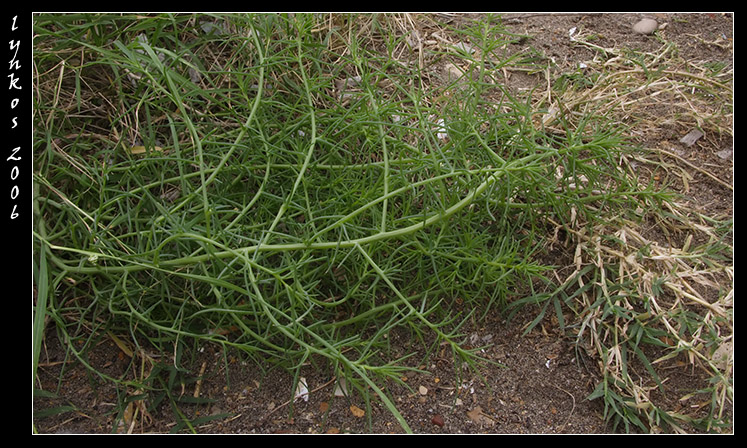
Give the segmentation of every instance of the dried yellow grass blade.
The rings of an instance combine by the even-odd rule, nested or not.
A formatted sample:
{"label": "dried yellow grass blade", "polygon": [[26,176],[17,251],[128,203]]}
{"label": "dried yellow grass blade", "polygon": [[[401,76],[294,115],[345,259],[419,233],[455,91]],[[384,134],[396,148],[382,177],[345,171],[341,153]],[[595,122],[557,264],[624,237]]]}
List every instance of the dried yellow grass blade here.
{"label": "dried yellow grass blade", "polygon": [[[146,153],[146,147],[141,145],[137,145],[129,148],[128,151],[130,154],[137,155]],[[158,146],[154,146],[151,150],[152,151],[162,152],[163,150],[162,148]]]}
{"label": "dried yellow grass blade", "polygon": [[110,337],[113,341],[120,349],[126,355],[131,358],[134,356],[134,355],[133,351],[128,344],[110,332],[107,332]]}

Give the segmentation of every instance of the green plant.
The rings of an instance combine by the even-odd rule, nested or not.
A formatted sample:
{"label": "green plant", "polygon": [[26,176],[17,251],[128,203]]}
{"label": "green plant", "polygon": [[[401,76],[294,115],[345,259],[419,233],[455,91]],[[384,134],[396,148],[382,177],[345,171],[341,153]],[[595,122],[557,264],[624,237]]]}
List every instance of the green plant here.
{"label": "green plant", "polygon": [[[508,60],[497,57],[511,37],[490,20],[463,31],[477,52],[448,53],[468,67],[465,86],[426,87],[418,64],[405,64],[392,56],[407,40],[387,32],[388,21],[377,19],[371,28],[377,40],[360,31],[352,17],[323,28],[314,15],[159,15],[140,17],[121,15],[39,15],[35,22],[35,181],[37,284],[36,345],[43,333],[42,308],[65,342],[82,341],[83,349],[70,347],[70,353],[85,364],[84,350],[99,333],[123,334],[139,354],[145,347],[173,353],[197,341],[244,353],[259,369],[284,368],[297,373],[309,359],[348,382],[368,400],[372,390],[407,432],[411,429],[381,385],[388,380],[398,381],[412,354],[394,360],[388,350],[388,331],[405,327],[426,344],[424,334],[449,347],[457,364],[482,362],[476,350],[464,348],[461,327],[473,314],[531,303],[578,310],[575,300],[587,289],[571,290],[581,277],[597,274],[588,268],[558,287],[548,274],[554,266],[538,261],[554,228],[592,228],[611,219],[640,220],[635,209],[656,210],[672,197],[650,186],[641,187],[619,161],[636,153],[604,114],[588,113],[580,121],[561,115],[556,129],[537,125],[531,98],[521,98],[491,79]],[[147,394],[171,401],[180,429],[191,429],[170,392],[174,384],[154,370],[145,383],[127,384],[140,393],[124,398],[123,408]],[[450,306],[456,298],[464,301],[465,315]],[[387,51],[372,46],[380,37]]]}

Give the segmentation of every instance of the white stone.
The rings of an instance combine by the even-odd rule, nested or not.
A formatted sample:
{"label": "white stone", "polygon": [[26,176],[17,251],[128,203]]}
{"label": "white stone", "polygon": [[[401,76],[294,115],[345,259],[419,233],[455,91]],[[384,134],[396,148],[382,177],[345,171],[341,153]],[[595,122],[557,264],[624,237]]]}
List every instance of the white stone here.
{"label": "white stone", "polygon": [[634,32],[641,34],[651,34],[658,29],[658,24],[656,20],[648,18],[644,18],[634,25],[633,28]]}

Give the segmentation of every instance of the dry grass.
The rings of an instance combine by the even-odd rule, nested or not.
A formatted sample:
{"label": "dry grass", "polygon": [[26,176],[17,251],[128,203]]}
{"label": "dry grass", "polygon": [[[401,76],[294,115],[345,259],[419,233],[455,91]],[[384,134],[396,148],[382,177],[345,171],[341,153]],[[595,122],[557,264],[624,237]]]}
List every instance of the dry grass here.
{"label": "dry grass", "polygon": [[[714,215],[702,206],[693,205],[684,198],[666,203],[664,213],[645,217],[639,223],[627,220],[589,227],[581,221],[573,228],[564,228],[572,234],[569,242],[576,247],[574,258],[575,270],[568,278],[575,277],[586,266],[593,265],[599,274],[594,285],[578,297],[583,314],[579,342],[585,338],[600,360],[599,367],[603,376],[610,378],[610,387],[633,399],[635,407],[648,416],[651,427],[656,427],[662,416],[650,411],[655,407],[650,388],[631,372],[623,353],[625,344],[640,340],[642,333],[654,329],[666,352],[648,363],[652,376],[666,368],[667,360],[685,360],[695,369],[701,370],[712,383],[702,388],[712,395],[691,408],[709,408],[717,422],[728,413],[733,403],[733,287],[734,279],[731,216]],[[577,34],[575,42],[599,52],[600,59],[588,68],[594,81],[590,88],[581,90],[567,89],[559,94],[549,89],[540,96],[539,105],[547,98],[551,110],[564,110],[563,116],[581,119],[591,113],[606,116],[626,125],[630,132],[645,141],[667,127],[702,130],[705,134],[733,137],[733,70],[715,70],[705,62],[680,60],[673,44],[664,42],[657,53],[633,53],[625,49],[598,47]],[[658,146],[630,160],[621,160],[644,184],[666,174],[679,179],[683,195],[690,192],[689,181],[698,173],[729,191],[734,191],[732,183],[675,153]],[[600,290],[603,297],[615,299],[616,312],[598,303]],[[662,411],[673,417],[672,427],[684,432],[674,421],[688,421],[672,409]],[[682,404],[691,403],[695,394],[687,393],[676,398]],[[647,307],[641,309],[639,299],[644,298]],[[623,319],[621,309],[630,313]],[[585,286],[580,278],[577,286]]]}

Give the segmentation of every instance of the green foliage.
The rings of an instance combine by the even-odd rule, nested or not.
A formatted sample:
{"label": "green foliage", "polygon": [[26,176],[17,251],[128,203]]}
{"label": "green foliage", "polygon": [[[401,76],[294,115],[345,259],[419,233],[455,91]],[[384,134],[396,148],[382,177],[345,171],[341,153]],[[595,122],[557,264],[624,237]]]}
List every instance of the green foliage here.
{"label": "green foliage", "polygon": [[[239,350],[264,370],[278,366],[295,372],[311,357],[365,395],[373,390],[407,431],[409,427],[381,386],[408,368],[409,356],[392,360],[386,335],[394,328],[406,328],[449,345],[457,361],[474,365],[480,360],[476,352],[462,347],[461,324],[471,317],[450,306],[458,297],[466,310],[502,312],[525,303],[546,303],[562,319],[562,307],[573,307],[575,277],[558,286],[546,274],[552,267],[537,260],[550,236],[548,223],[605,222],[606,216],[630,216],[638,206],[654,207],[668,196],[639,186],[624,173],[618,160],[633,150],[603,117],[591,117],[555,133],[533,125],[531,105],[498,84],[485,81],[498,67],[489,56],[515,38],[493,23],[465,31],[482,57],[460,52],[475,73],[465,88],[453,86],[437,102],[423,86],[419,67],[391,59],[392,49],[403,41],[390,38],[387,52],[377,51],[346,27],[318,27],[313,15],[231,15],[203,16],[166,14],[144,17],[121,15],[41,15],[36,18],[34,63],[38,74],[35,110],[35,251],[38,263],[39,302],[66,341],[83,341],[71,351],[80,359],[93,334],[109,331],[128,335],[134,347],[175,353],[199,341]],[[143,393],[172,402],[179,430],[194,427],[179,411],[172,378],[159,368],[152,371]],[[340,91],[338,82],[360,76],[360,82],[349,91]],[[526,291],[535,281],[548,286],[545,292]],[[627,421],[637,421],[623,409],[613,409]],[[384,32],[387,22],[377,21],[372,29]],[[593,81],[584,77],[568,78],[569,83]],[[143,145],[143,155],[131,150]]]}

